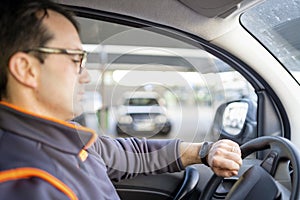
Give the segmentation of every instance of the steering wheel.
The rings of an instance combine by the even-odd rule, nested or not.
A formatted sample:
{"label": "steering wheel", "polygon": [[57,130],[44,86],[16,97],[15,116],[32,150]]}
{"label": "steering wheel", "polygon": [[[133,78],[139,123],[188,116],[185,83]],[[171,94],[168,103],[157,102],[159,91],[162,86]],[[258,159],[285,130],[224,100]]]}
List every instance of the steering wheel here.
{"label": "steering wheel", "polygon": [[[300,199],[300,154],[298,149],[288,140],[282,137],[272,136],[264,136],[252,140],[246,143],[241,146],[242,157],[243,159],[255,152],[269,149],[270,151],[261,163],[260,165],[253,165],[244,173],[240,177],[230,190],[225,199],[235,200],[244,199],[250,200],[259,199],[279,199],[277,198],[286,199],[288,196],[290,200]],[[275,180],[275,175],[280,163],[288,163],[288,160],[292,166],[291,187],[290,191]],[[210,200],[217,189],[223,178],[214,174],[205,187],[200,197],[201,200]],[[286,168],[287,172],[288,168]]]}

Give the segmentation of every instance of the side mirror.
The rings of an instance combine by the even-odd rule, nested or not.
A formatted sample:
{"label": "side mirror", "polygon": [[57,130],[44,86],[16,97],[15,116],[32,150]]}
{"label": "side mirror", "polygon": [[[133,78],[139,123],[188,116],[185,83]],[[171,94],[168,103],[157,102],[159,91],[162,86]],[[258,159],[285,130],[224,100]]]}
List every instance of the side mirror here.
{"label": "side mirror", "polygon": [[224,103],[219,106],[216,112],[211,130],[210,131],[210,136],[212,140],[223,139],[229,139],[234,141],[240,144],[240,145],[252,139],[257,137],[257,103],[251,99],[243,98],[245,99],[236,100]]}
{"label": "side mirror", "polygon": [[222,124],[224,131],[231,135],[238,135],[242,130],[244,126],[248,111],[249,107],[247,102],[232,102],[227,105],[224,111],[223,116]]}

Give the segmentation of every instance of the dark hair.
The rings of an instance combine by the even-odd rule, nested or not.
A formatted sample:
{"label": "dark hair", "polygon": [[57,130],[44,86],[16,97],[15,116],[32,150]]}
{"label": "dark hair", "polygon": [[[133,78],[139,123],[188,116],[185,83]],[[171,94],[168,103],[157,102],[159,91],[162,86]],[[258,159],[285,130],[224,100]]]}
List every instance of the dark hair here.
{"label": "dark hair", "polygon": [[8,64],[10,57],[17,52],[20,51],[36,47],[43,46],[53,38],[53,36],[42,23],[43,19],[48,15],[47,10],[52,10],[61,14],[67,18],[75,27],[78,32],[78,28],[79,30],[77,23],[73,17],[71,13],[65,10],[59,5],[55,3],[50,0],[1,0],[0,3],[0,100],[6,95]]}

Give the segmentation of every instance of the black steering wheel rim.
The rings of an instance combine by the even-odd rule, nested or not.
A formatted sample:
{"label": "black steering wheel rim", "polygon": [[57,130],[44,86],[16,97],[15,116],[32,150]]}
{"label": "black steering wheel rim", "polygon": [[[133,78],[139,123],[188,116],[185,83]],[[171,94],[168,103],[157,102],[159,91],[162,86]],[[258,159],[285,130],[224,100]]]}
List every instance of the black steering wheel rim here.
{"label": "black steering wheel rim", "polygon": [[[300,199],[300,192],[298,188],[300,188],[300,155],[299,151],[294,144],[293,144],[288,140],[282,137],[274,136],[264,136],[252,140],[246,143],[241,146],[242,158],[244,159],[249,155],[255,152],[264,150],[269,149],[274,149],[278,150],[279,154],[279,159],[289,159],[293,167],[292,189],[290,199],[292,200],[296,199]],[[220,177],[214,174],[209,181],[201,194],[200,199],[203,200],[210,200],[215,192],[217,188],[223,179],[223,177]]]}

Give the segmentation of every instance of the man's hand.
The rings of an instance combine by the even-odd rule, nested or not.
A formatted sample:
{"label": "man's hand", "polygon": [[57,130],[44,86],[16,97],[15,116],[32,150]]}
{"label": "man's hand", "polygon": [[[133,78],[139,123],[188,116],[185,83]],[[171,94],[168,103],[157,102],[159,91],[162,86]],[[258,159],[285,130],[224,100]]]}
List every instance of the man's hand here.
{"label": "man's hand", "polygon": [[[208,154],[207,159],[209,165],[216,175],[220,176],[227,177],[237,175],[241,165],[242,165],[241,152],[239,145],[231,140],[224,139],[216,142],[212,145]],[[181,142],[179,149],[182,163],[184,167],[193,164],[201,163],[199,152],[201,148],[203,143],[195,143]]]}
{"label": "man's hand", "polygon": [[228,177],[232,176],[237,175],[241,165],[242,165],[241,152],[240,148],[238,144],[230,140],[224,139],[225,140],[220,140],[214,143],[209,152],[207,160],[209,165],[214,172],[216,174],[219,176]]}

